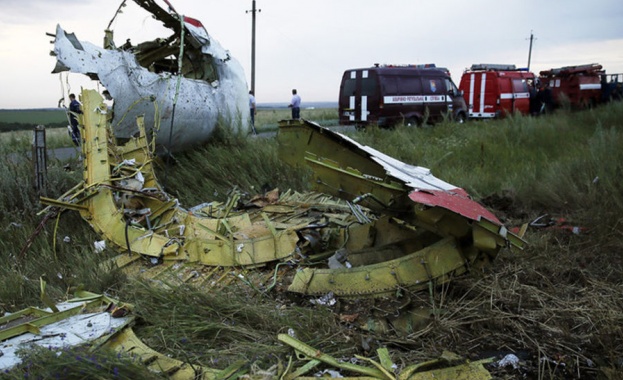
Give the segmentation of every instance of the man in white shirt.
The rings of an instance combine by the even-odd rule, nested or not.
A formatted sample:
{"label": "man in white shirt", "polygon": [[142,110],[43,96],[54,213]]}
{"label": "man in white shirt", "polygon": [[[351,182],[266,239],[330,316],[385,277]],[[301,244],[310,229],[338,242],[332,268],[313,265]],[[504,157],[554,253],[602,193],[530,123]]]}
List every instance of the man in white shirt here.
{"label": "man in white shirt", "polygon": [[291,102],[288,107],[292,108],[292,119],[299,119],[300,117],[300,109],[301,99],[299,95],[297,94],[297,90],[293,88],[292,93],[292,98]]}

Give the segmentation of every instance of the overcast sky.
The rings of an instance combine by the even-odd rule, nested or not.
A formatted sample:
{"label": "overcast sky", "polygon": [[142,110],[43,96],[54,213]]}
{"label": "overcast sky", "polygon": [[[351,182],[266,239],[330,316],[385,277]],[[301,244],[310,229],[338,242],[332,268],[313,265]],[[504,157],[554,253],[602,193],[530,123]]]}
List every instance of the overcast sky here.
{"label": "overcast sky", "polygon": [[[464,69],[475,63],[505,63],[524,67],[528,64],[529,38],[532,30],[534,38],[530,71],[536,72],[556,67],[600,62],[609,73],[623,73],[623,0],[469,0],[257,0],[256,51],[256,95],[258,102],[289,102],[291,88],[297,88],[304,101],[337,101],[341,76],[346,69],[371,66],[375,63],[412,64],[432,63],[449,68],[457,86]],[[101,46],[104,31],[121,2],[112,0],[57,1],[53,0],[0,0],[2,11],[0,15],[0,108],[55,107],[62,94],[61,80],[65,90],[79,92],[81,86],[95,88],[95,84],[79,74],[64,75],[50,74],[56,61],[49,54],[52,39],[44,33],[54,33],[57,23],[80,39]],[[252,0],[169,0],[179,13],[201,20],[209,33],[243,65],[250,87],[251,65],[251,13]],[[114,23],[115,41],[119,46],[129,37],[134,44],[156,37],[166,37],[150,14],[130,0]]]}

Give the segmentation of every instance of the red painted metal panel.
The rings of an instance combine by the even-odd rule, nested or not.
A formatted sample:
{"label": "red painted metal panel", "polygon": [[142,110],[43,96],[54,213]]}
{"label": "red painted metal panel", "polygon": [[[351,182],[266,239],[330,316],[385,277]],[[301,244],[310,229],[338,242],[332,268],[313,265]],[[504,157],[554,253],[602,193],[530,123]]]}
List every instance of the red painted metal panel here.
{"label": "red painted metal panel", "polygon": [[471,199],[465,191],[459,187],[451,191],[435,190],[415,190],[409,194],[409,198],[415,202],[434,207],[441,207],[473,220],[478,221],[481,217],[502,226],[502,224],[496,216],[479,203]]}

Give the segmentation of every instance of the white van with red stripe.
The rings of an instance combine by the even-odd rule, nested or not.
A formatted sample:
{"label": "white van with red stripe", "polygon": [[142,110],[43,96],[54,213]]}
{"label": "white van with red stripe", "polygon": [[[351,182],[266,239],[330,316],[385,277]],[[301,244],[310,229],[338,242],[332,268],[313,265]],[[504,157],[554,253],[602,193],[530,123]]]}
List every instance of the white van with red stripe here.
{"label": "white van with red stripe", "polygon": [[487,64],[475,64],[463,73],[459,87],[463,92],[464,99],[467,104],[469,118],[485,119],[490,118],[499,118],[517,112],[524,114],[530,114],[530,105],[531,91],[535,94],[534,83],[535,75],[526,69],[518,69],[513,65]]}

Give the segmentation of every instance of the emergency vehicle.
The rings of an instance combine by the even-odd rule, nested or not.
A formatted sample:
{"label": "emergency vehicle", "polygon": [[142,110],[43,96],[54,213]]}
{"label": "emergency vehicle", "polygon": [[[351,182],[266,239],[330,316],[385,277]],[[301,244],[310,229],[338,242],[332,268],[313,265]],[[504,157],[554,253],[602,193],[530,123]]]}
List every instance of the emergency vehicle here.
{"label": "emergency vehicle", "polygon": [[439,121],[448,116],[459,122],[464,122],[466,118],[466,106],[461,93],[453,82],[447,69],[436,67],[432,64],[422,65],[377,65],[372,67],[345,70],[341,81],[339,99],[339,112],[340,124],[362,126],[373,124],[390,127],[400,123],[407,125],[419,125],[425,121],[432,123]]}
{"label": "emergency vehicle", "polygon": [[474,64],[463,73],[459,87],[462,92],[468,107],[468,118],[497,118],[517,112],[524,114],[530,114],[530,108],[531,90],[535,96],[534,80],[536,76],[526,69],[518,69],[515,65],[497,64]]}
{"label": "emergency vehicle", "polygon": [[540,77],[541,85],[549,88],[552,94],[554,105],[559,106],[567,100],[572,108],[586,108],[602,102],[602,79],[605,75],[601,65],[594,63],[576,66],[569,66],[542,71],[540,73]]}

